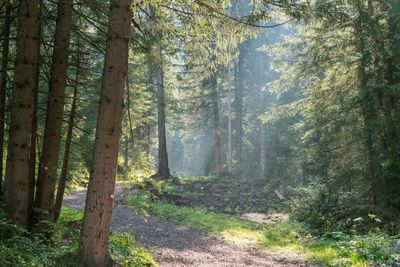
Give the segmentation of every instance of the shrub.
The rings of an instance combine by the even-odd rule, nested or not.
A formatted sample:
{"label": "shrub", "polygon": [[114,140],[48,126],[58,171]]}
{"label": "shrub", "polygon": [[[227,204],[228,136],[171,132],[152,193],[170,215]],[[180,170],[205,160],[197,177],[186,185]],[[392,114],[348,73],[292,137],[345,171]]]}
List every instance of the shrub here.
{"label": "shrub", "polygon": [[350,236],[343,234],[339,237],[336,244],[339,249],[339,258],[334,261],[333,266],[353,266],[349,263],[358,263],[361,265],[374,264],[374,266],[399,266],[400,263],[391,249],[394,242],[393,238],[390,237],[383,233],[372,233],[360,236]]}
{"label": "shrub", "polygon": [[374,220],[368,219],[368,225],[358,224],[357,219],[365,217],[368,218],[368,214],[376,214],[375,207],[367,204],[369,200],[362,197],[358,192],[352,191],[348,191],[330,190],[326,185],[315,182],[306,187],[302,187],[291,190],[290,199],[288,202],[291,212],[292,218],[307,225],[309,229],[312,233],[321,235],[335,231],[352,232],[361,232],[366,233],[370,230],[383,224],[381,220]]}
{"label": "shrub", "polygon": [[[82,266],[75,256],[78,248],[79,234],[83,215],[82,211],[67,208],[63,208],[61,215],[52,238],[51,242],[46,241],[40,234],[33,234],[20,227],[10,223],[6,218],[4,212],[0,211],[0,267],[38,266],[77,267]],[[148,266],[156,266],[150,255],[142,248],[137,244],[133,237],[127,234],[125,235],[119,234],[111,236],[109,246],[112,258],[123,266],[131,267]]]}

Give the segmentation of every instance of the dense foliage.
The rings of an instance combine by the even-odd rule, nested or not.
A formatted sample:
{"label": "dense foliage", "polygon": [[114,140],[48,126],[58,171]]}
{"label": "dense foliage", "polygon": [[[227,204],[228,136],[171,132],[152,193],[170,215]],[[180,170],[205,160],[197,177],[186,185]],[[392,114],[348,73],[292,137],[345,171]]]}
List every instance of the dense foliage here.
{"label": "dense foliage", "polygon": [[[69,266],[74,267],[83,266],[75,256],[78,245],[79,237],[79,231],[82,220],[83,212],[67,208],[63,208],[57,227],[50,244],[39,234],[34,234],[10,223],[6,218],[3,212],[0,215],[0,266],[6,266]],[[112,258],[120,265],[130,267],[157,266],[153,260],[148,252],[137,244],[133,237],[128,234],[116,234],[111,236],[109,247]]]}
{"label": "dense foliage", "polygon": [[[58,265],[60,260],[69,267],[82,261],[87,265],[105,265],[111,251],[112,260],[131,266],[153,265],[151,257],[129,235],[113,235],[107,247],[114,198],[115,180],[134,183],[135,193],[128,198],[130,205],[172,220],[182,219],[184,224],[214,233],[229,226],[266,247],[275,242],[294,243],[307,249],[322,247],[325,252],[333,253],[326,262],[340,266],[369,263],[395,266],[393,241],[399,233],[400,201],[400,34],[400,5],[398,0],[188,0],[165,1],[159,0],[134,1],[130,0],[47,0],[13,1],[7,0],[0,3],[1,58],[0,75],[0,203],[5,212],[0,214],[0,265]],[[247,223],[234,217],[249,212],[268,212],[272,210],[290,213],[291,223],[277,226],[277,237],[263,226]],[[85,215],[64,209],[59,219],[64,194],[88,188]],[[314,242],[307,234],[320,239]],[[297,242],[296,235],[306,239]]]}
{"label": "dense foliage", "polygon": [[[389,229],[393,230],[390,223],[396,221],[398,216],[398,194],[393,191],[399,180],[398,115],[398,56],[400,51],[398,45],[398,5],[393,1],[351,1],[347,3],[339,1],[329,4],[316,1],[314,14],[298,27],[295,34],[287,37],[284,42],[265,49],[274,59],[273,65],[275,70],[281,73],[280,79],[267,85],[267,90],[280,94],[285,103],[271,108],[262,118],[272,126],[290,118],[295,119],[286,124],[290,133],[294,136],[289,139],[294,161],[298,162],[297,168],[289,176],[298,178],[293,182],[294,187],[302,186],[288,193],[299,200],[292,206],[299,219],[307,221],[322,232],[328,229],[346,225],[346,221],[371,213],[380,216]],[[287,94],[299,96],[288,101]]]}

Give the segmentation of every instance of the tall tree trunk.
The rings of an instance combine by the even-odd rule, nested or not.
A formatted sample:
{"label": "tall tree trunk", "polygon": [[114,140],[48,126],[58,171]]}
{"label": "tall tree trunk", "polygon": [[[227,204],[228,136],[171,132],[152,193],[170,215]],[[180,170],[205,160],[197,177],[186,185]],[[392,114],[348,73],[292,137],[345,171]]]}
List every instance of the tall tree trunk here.
{"label": "tall tree trunk", "polygon": [[[260,157],[261,179],[265,179],[266,177],[266,160],[265,141],[265,125],[263,121],[259,119],[260,123]],[[260,96],[262,103],[262,105],[265,105],[265,92],[263,91],[260,92]],[[261,113],[262,114],[266,111],[264,110],[266,109],[262,108]]]}
{"label": "tall tree trunk", "polygon": [[157,91],[158,113],[158,132],[159,154],[159,160],[158,171],[157,175],[162,179],[166,179],[170,176],[170,172],[169,168],[166,138],[166,128],[165,126],[166,122],[165,109],[164,76],[162,58],[162,48],[160,43],[157,48],[158,58],[159,62],[157,67],[156,65],[157,71]]}
{"label": "tall tree trunk", "polygon": [[[373,74],[372,85],[377,88],[382,82],[383,78],[383,71],[379,63],[382,61],[380,51],[383,47],[381,42],[379,42],[382,36],[380,35],[378,22],[375,16],[375,10],[374,5],[372,0],[367,0],[368,10],[368,21],[370,32],[371,51],[372,71]],[[388,127],[388,117],[385,111],[384,102],[384,96],[383,92],[378,92],[376,99],[377,109],[384,118],[384,124],[387,129]],[[386,128],[383,135],[380,138],[380,153],[383,155],[382,160],[387,160],[388,156],[388,141],[389,137]]]}
{"label": "tall tree trunk", "polygon": [[218,90],[217,85],[218,87],[217,75],[215,72],[210,79],[211,98],[213,122],[214,136],[214,143],[215,149],[214,147],[215,159],[215,172],[217,177],[221,176],[222,170],[221,147],[219,117],[219,107]]}
{"label": "tall tree trunk", "polygon": [[10,33],[12,18],[11,14],[12,6],[11,2],[6,4],[5,18],[1,35],[3,39],[2,46],[2,57],[1,66],[0,89],[0,198],[2,198],[4,193],[3,184],[3,163],[4,147],[5,125],[5,107],[6,103],[7,81],[7,77],[9,57]]}
{"label": "tall tree trunk", "polygon": [[72,24],[72,6],[73,0],[59,0],[57,18],[52,65],[50,79],[45,128],[44,133],[42,153],[40,161],[35,202],[35,207],[40,210],[40,220],[53,220],[54,216],[54,197],[61,138],[64,102],[68,63],[70,36]]}
{"label": "tall tree trunk", "polygon": [[381,11],[387,15],[386,22],[388,29],[384,32],[383,36],[385,52],[384,63],[384,84],[387,85],[384,96],[386,99],[386,104],[384,108],[385,123],[386,129],[386,143],[388,150],[388,154],[390,158],[390,164],[386,165],[385,186],[386,205],[395,208],[398,212],[400,209],[400,202],[398,199],[398,189],[400,186],[400,169],[399,164],[400,160],[399,141],[399,136],[396,125],[395,114],[396,107],[398,103],[398,96],[393,88],[397,84],[399,83],[399,77],[396,73],[395,63],[398,59],[399,55],[398,50],[398,43],[395,39],[395,35],[398,33],[400,28],[396,19],[397,14],[395,10],[396,1],[381,0],[380,5]]}
{"label": "tall tree trunk", "polygon": [[76,71],[73,92],[73,96],[70,114],[69,114],[67,134],[66,139],[62,167],[56,196],[54,212],[54,223],[58,220],[60,213],[67,181],[68,181],[69,163],[70,150],[72,141],[75,120],[77,105],[77,98],[79,83],[79,72],[81,71],[80,64],[80,51],[79,47],[80,47],[79,37],[78,36],[77,48],[78,48],[77,52],[76,61]]}
{"label": "tall tree trunk", "polygon": [[6,180],[8,184],[7,203],[7,209],[10,219],[15,223],[22,225],[28,225],[30,198],[30,170],[29,166],[30,158],[34,101],[34,93],[37,80],[37,72],[39,56],[40,34],[40,18],[41,0],[29,0],[31,1],[20,0],[19,5],[17,45],[14,80],[14,89],[12,98],[11,111],[6,174]]}
{"label": "tall tree trunk", "polygon": [[129,165],[129,137],[127,136],[125,136],[124,141],[124,167],[127,172]]}
{"label": "tall tree trunk", "polygon": [[[364,144],[367,155],[367,169],[366,178],[371,182],[374,199],[377,204],[381,202],[383,183],[382,179],[377,180],[377,171],[375,163],[375,154],[373,143],[373,138],[372,134],[373,128],[371,124],[372,118],[373,108],[371,105],[371,100],[364,97],[361,104],[361,109],[364,126],[363,124]],[[354,35],[356,52],[358,53],[359,57],[357,64],[356,75],[356,85],[361,95],[366,95],[365,92],[367,89],[366,60],[365,41],[363,33],[364,11],[364,7],[360,0],[353,0],[353,6],[357,14],[357,18],[354,23]]]}
{"label": "tall tree trunk", "polygon": [[[146,119],[147,119],[146,123],[144,127],[145,141],[143,148],[146,153],[147,158],[148,162],[150,162],[151,156],[151,131],[153,126],[153,122],[151,118],[153,114],[153,105],[152,103],[148,110],[145,114]],[[153,71],[153,69],[151,59],[151,55],[148,55],[147,60],[147,83],[148,87],[147,89],[153,99],[155,94],[154,90]]]}
{"label": "tall tree trunk", "polygon": [[234,106],[235,110],[235,156],[236,168],[239,175],[241,172],[242,150],[243,128],[243,102],[244,80],[244,64],[245,50],[241,45],[240,52],[238,60],[237,79],[237,84],[235,92]]}
{"label": "tall tree trunk", "polygon": [[[36,168],[37,158],[39,153],[37,153],[38,148],[37,146],[39,137],[38,136],[38,102],[40,70],[40,65],[41,61],[40,52],[41,48],[39,43],[38,50],[39,59],[36,72],[36,81],[34,90],[33,94],[34,94],[33,110],[32,121],[32,126],[31,147],[30,151],[29,172],[30,179],[29,196],[29,228],[33,228],[34,224],[34,198],[36,182]],[[41,42],[42,30],[42,23],[40,18],[39,25],[39,34],[38,32],[39,39]],[[41,18],[42,14],[42,5],[39,11]]]}
{"label": "tall tree trunk", "polygon": [[[34,96],[33,108],[32,121],[32,127],[31,144],[29,164],[29,175],[30,179],[29,180],[30,184],[29,189],[29,212],[30,210],[29,217],[29,227],[33,227],[34,199],[36,180],[36,165],[37,155],[38,133],[38,102],[39,82],[39,78],[40,70],[38,64],[37,73],[36,79],[37,79],[33,94]],[[40,54],[40,45],[38,48],[38,53]],[[39,57],[39,65],[40,63],[40,56]],[[41,33],[38,34],[41,36]]]}
{"label": "tall tree trunk", "polygon": [[120,136],[121,136],[122,114],[124,91],[128,68],[128,46],[132,16],[131,7],[132,0],[111,0],[110,5],[110,9],[107,44],[98,117],[97,122],[95,142],[84,216],[80,237],[79,252],[80,257],[84,264],[88,266],[107,266],[109,262],[109,258],[107,246],[109,235],[113,204],[118,155]]}
{"label": "tall tree trunk", "polygon": [[[151,156],[151,123],[149,120],[144,127],[145,127],[144,132],[145,130],[145,137],[144,150],[146,153],[147,161],[150,162]],[[151,116],[150,113],[148,113],[146,114],[148,118]]]}
{"label": "tall tree trunk", "polygon": [[[394,73],[395,68],[393,64],[394,58],[394,36],[396,33],[396,29],[393,21],[391,12],[389,12],[389,8],[386,0],[382,0],[380,6],[382,12],[388,13],[387,16],[388,32],[383,36],[384,42],[384,47],[386,47],[386,54],[388,55],[384,60],[384,75],[385,83],[389,85],[396,84]],[[398,100],[392,92],[387,93],[388,102],[384,112],[387,131],[387,143],[391,156],[398,160],[399,155],[398,146],[398,135],[394,119],[393,118],[393,113]]]}
{"label": "tall tree trunk", "polygon": [[[134,132],[132,120],[131,112],[131,108],[130,91],[130,87],[129,78],[127,75],[126,82],[126,90],[127,104],[126,108],[128,116],[129,130],[130,138],[130,142],[133,148],[134,146]],[[129,139],[127,142],[129,143]],[[128,138],[128,136],[125,137]],[[128,147],[125,148],[128,149]]]}
{"label": "tall tree trunk", "polygon": [[233,77],[232,72],[235,68],[235,67],[232,61],[230,61],[228,67],[228,117],[228,153],[227,160],[228,172],[231,173],[232,171],[232,75]]}

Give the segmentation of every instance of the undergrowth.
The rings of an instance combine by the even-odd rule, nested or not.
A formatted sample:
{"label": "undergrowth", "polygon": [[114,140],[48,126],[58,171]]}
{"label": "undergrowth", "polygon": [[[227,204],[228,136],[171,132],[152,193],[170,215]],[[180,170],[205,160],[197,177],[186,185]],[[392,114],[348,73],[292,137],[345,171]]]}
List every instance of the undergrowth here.
{"label": "undergrowth", "polygon": [[172,183],[168,181],[151,181],[158,190],[163,200],[169,200],[178,205],[200,207],[219,212],[231,214],[238,214],[246,212],[265,212],[269,210],[281,210],[285,207],[280,199],[279,199],[274,191],[274,186],[259,179],[239,178],[231,176],[225,176],[221,177],[174,177],[179,183]]}
{"label": "undergrowth", "polygon": [[[22,228],[8,222],[3,211],[0,209],[0,266],[4,267],[35,266],[74,267],[82,266],[77,259],[76,254],[78,247],[80,227],[83,215],[83,211],[67,208],[63,208],[54,233],[50,242],[45,242],[43,237],[39,234],[33,234]],[[128,234],[115,234],[110,237],[109,247],[110,253],[114,261],[123,266],[131,267],[156,266],[156,264],[147,251],[138,245],[132,236]]]}
{"label": "undergrowth", "polygon": [[155,197],[145,191],[135,190],[127,197],[127,204],[132,208],[143,213],[150,212],[157,216],[175,221],[188,227],[205,231],[218,235],[228,242],[251,247],[255,247],[262,251],[273,250],[287,252],[291,251],[301,255],[306,259],[311,259],[319,262],[326,266],[368,266],[372,263],[376,266],[399,266],[391,249],[393,240],[381,232],[372,233],[360,236],[346,234],[338,232],[326,235],[321,238],[314,237],[307,232],[301,224],[294,222],[284,222],[269,224],[264,224],[252,222],[230,215],[207,210],[206,208],[178,206],[174,204],[158,201],[154,201]]}

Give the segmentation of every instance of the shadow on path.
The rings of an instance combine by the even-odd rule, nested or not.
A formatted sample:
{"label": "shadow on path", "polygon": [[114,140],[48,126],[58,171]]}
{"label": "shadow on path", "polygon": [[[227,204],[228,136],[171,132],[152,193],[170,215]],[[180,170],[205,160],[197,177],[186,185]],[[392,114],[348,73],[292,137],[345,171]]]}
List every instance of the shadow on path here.
{"label": "shadow on path", "polygon": [[[160,267],[181,267],[186,266],[211,267],[242,267],[246,266],[255,267],[269,266],[284,267],[307,266],[316,266],[306,262],[302,262],[295,258],[287,257],[279,257],[279,259],[263,253],[234,245],[227,244],[219,238],[201,231],[188,228],[171,221],[157,218],[153,216],[143,216],[135,213],[123,203],[124,191],[121,186],[117,186],[115,195],[116,203],[113,210],[113,214],[111,230],[112,233],[132,233],[141,245],[149,248],[153,257],[158,263]],[[63,205],[73,208],[83,208],[87,191],[84,190],[65,197]]]}

